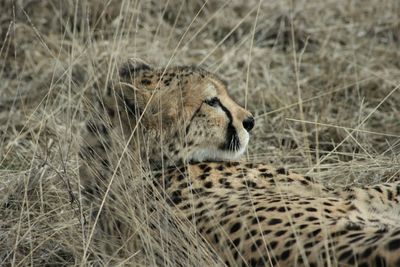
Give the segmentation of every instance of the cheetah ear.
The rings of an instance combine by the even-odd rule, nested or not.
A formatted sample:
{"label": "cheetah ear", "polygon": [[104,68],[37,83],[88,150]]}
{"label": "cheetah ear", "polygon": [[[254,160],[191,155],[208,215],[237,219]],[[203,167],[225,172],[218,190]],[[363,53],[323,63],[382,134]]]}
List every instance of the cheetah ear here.
{"label": "cheetah ear", "polygon": [[[129,122],[130,125],[135,125],[136,121],[143,113],[148,101],[150,101],[151,96],[151,92],[146,91],[137,89],[131,84],[127,82],[111,82],[107,88],[107,92],[102,99],[102,103],[108,114],[110,118],[113,123],[120,123],[120,119],[124,122]],[[142,122],[147,122],[149,117],[149,113],[147,111],[144,117],[143,116]],[[148,108],[152,107],[150,105]]]}
{"label": "cheetah ear", "polygon": [[148,129],[158,129],[159,127],[160,116],[162,117],[163,125],[168,125],[176,116],[176,107],[178,103],[175,104],[177,97],[170,92],[166,94],[156,89],[145,89],[140,86],[136,88],[134,80],[144,74],[144,72],[150,72],[154,69],[143,61],[135,59],[129,59],[128,61],[121,65],[119,72],[120,81],[113,85],[112,88],[115,93],[115,99],[110,89],[109,94],[111,100],[108,104],[108,106],[117,106],[121,114],[119,115],[124,117],[133,125],[140,116],[142,116],[141,123]]}
{"label": "cheetah ear", "polygon": [[115,97],[113,96],[106,99],[105,106],[118,111],[120,117],[113,116],[115,122],[120,123],[119,118],[124,122],[126,122],[133,128],[140,116],[141,118],[141,125],[145,127],[148,130],[160,130],[160,119],[162,122],[162,126],[166,128],[170,126],[174,122],[178,115],[178,111],[177,108],[179,104],[176,99],[178,98],[163,94],[160,92],[154,91],[140,90],[129,84],[123,82],[115,84],[113,88],[115,93]]}
{"label": "cheetah ear", "polygon": [[120,79],[125,80],[131,80],[135,78],[135,76],[146,70],[152,70],[152,67],[143,61],[139,59],[130,58],[127,62],[126,62],[122,64],[119,70],[119,75]]}

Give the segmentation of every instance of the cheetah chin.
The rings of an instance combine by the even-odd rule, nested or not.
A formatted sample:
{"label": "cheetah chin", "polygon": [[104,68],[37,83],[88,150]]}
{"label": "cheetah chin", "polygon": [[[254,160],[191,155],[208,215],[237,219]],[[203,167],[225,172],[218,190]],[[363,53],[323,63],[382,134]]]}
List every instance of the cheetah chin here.
{"label": "cheetah chin", "polygon": [[238,149],[234,151],[230,150],[224,150],[213,147],[206,148],[199,150],[195,151],[188,156],[188,161],[191,162],[214,161],[227,161],[238,160],[243,155],[246,150],[249,140],[249,134],[246,132],[242,132],[240,140],[240,145]]}

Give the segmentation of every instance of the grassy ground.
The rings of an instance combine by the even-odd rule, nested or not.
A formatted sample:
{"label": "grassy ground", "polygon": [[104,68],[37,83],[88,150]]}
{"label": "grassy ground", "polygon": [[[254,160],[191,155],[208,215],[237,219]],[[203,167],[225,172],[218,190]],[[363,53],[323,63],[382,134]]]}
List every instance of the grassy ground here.
{"label": "grassy ground", "polygon": [[179,1],[56,1],[0,0],[0,247],[0,265],[77,265],[90,263],[143,265],[154,264],[154,253],[163,253],[166,259],[181,257],[188,265],[211,264],[214,260],[190,227],[178,230],[159,220],[158,232],[150,231],[144,218],[152,217],[143,209],[137,210],[142,204],[139,190],[129,193],[121,190],[113,216],[130,227],[122,239],[98,239],[91,227],[85,224],[86,208],[79,202],[78,171],[78,130],[86,115],[84,107],[94,83],[99,77],[111,77],[119,64],[129,57],[140,58],[156,66],[198,64],[228,80],[231,95],[255,114],[256,124],[247,154],[249,160],[287,166],[301,173],[306,173],[333,185],[366,184],[398,179],[400,175],[400,3],[396,0],[338,1],[207,1],[201,0]]}

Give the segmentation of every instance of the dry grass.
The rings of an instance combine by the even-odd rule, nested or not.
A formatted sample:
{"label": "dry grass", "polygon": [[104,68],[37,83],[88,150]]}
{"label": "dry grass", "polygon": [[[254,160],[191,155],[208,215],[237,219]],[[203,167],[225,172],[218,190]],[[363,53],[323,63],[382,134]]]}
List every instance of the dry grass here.
{"label": "dry grass", "polygon": [[[188,265],[208,266],[216,261],[191,227],[179,226],[180,222],[168,220],[169,209],[161,204],[159,215],[147,212],[142,187],[141,180],[128,185],[122,174],[118,174],[120,182],[113,190],[119,190],[117,199],[109,200],[104,209],[114,220],[126,225],[122,239],[112,236],[100,238],[87,223],[88,207],[81,204],[78,182],[78,130],[86,115],[84,107],[91,100],[88,96],[98,77],[112,77],[118,64],[128,57],[141,58],[157,66],[188,64],[200,64],[229,81],[231,94],[256,115],[256,126],[247,155],[247,159],[283,165],[333,184],[366,184],[399,178],[400,126],[400,2],[395,0],[341,1],[260,1],[206,1],[202,0],[180,1],[56,1],[0,0],[0,194],[0,266],[101,264],[106,265],[154,265],[154,253],[162,253],[166,261],[177,260]],[[126,157],[125,168],[128,172],[131,158]],[[156,231],[149,226],[152,222],[158,222]]]}

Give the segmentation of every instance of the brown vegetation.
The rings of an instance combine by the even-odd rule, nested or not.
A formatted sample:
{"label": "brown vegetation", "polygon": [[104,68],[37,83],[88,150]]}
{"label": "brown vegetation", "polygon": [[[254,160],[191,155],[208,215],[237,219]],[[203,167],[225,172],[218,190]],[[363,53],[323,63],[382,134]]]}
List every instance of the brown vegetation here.
{"label": "brown vegetation", "polygon": [[[78,131],[86,115],[85,106],[90,105],[92,88],[99,78],[112,78],[119,64],[129,58],[140,58],[156,66],[198,64],[228,80],[231,95],[256,115],[256,125],[247,155],[247,159],[287,166],[301,173],[307,173],[330,184],[366,184],[399,178],[400,126],[400,2],[395,0],[339,1],[180,1],[70,1],[0,0],[0,262],[0,266],[106,264],[153,265],[155,253],[163,253],[166,262],[179,256],[189,266],[210,266],[214,260],[191,227],[176,227],[166,218],[156,218],[146,210],[140,183],[135,183],[128,189],[118,186],[118,199],[114,201],[110,224],[117,218],[129,228],[121,238],[100,238],[87,223],[87,207],[81,205],[78,181]],[[152,221],[159,222],[158,232],[150,231],[148,224]],[[168,207],[160,205],[165,217],[169,216]]]}

